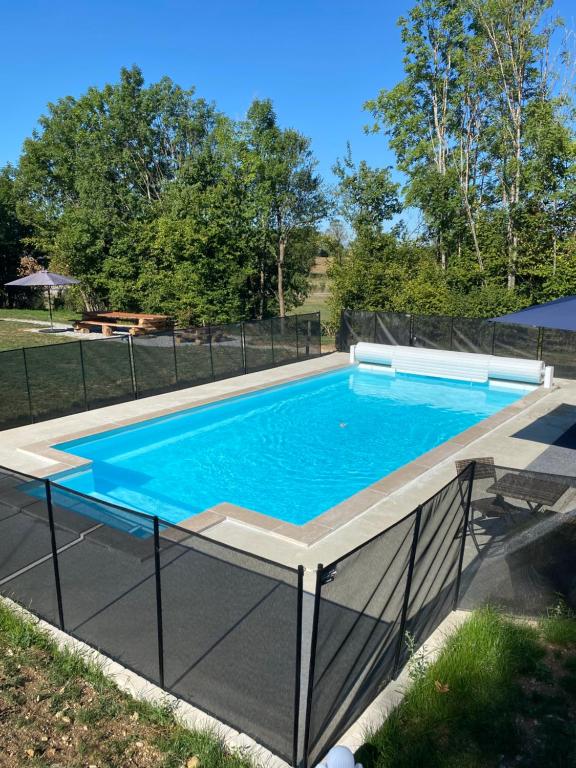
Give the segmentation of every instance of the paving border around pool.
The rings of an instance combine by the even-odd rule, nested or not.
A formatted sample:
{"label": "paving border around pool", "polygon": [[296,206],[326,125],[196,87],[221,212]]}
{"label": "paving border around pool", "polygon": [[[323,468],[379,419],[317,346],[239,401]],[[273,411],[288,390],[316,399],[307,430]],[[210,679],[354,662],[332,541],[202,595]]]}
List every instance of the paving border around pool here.
{"label": "paving border around pool", "polygon": [[[558,390],[570,391],[570,399],[576,401],[576,382],[563,381],[552,389],[538,388],[520,400],[468,429],[350,497],[304,525],[297,526],[257,512],[224,502],[182,521],[179,526],[281,561],[293,561],[289,548],[297,560],[305,550],[314,551],[338,532],[344,533],[349,546],[352,521],[367,517],[366,513],[382,508],[384,501],[389,512],[395,509],[398,495],[409,486],[422,488],[418,504],[435,492],[436,482],[426,482],[442,466],[446,466],[468,449],[481,443],[501,427],[514,422],[539,404],[558,405]],[[55,449],[54,444],[101,433],[277,385],[344,368],[349,365],[349,356],[340,352],[319,358],[148,398],[10,430],[0,433],[0,464],[41,477],[84,466],[89,461]],[[14,445],[19,460],[11,461],[6,455],[9,442]],[[377,528],[383,529],[392,523],[389,514],[383,514]],[[376,532],[373,523],[368,529],[365,539]],[[487,455],[478,449],[474,455]],[[508,463],[499,458],[499,463]]]}

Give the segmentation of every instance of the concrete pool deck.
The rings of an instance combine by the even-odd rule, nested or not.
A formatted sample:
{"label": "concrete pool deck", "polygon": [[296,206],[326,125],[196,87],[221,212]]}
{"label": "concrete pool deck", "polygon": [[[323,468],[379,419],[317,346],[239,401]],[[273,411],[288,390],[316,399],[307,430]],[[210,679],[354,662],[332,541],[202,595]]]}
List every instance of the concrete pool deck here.
{"label": "concrete pool deck", "polygon": [[[428,498],[454,477],[454,463],[457,459],[492,455],[498,465],[525,468],[576,421],[576,381],[559,380],[552,390],[539,389],[424,455],[338,505],[304,526],[295,526],[231,504],[220,504],[180,524],[214,539],[292,567],[301,564],[312,569],[320,562],[327,564],[388,527]],[[83,464],[84,460],[51,448],[56,443],[112,429],[221,399],[346,366],[350,360],[348,354],[335,353],[321,357],[263,371],[9,430],[0,433],[0,465],[41,478]]]}

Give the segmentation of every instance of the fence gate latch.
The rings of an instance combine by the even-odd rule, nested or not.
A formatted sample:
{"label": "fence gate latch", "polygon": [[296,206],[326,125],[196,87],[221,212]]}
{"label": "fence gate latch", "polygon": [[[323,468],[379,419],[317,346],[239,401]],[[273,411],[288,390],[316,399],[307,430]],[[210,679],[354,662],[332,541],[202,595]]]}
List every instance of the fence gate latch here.
{"label": "fence gate latch", "polygon": [[323,573],[321,577],[321,585],[324,585],[334,581],[337,574],[337,569],[338,568],[334,567],[329,570]]}

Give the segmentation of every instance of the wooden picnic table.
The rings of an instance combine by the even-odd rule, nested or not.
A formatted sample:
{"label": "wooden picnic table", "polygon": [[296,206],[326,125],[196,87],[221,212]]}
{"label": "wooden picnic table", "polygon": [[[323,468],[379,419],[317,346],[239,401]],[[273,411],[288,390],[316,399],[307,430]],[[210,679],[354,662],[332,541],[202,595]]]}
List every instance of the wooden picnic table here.
{"label": "wooden picnic table", "polygon": [[538,513],[544,506],[552,507],[568,489],[570,485],[554,480],[545,480],[542,476],[531,478],[525,474],[519,474],[508,472],[494,482],[486,491],[501,496],[526,501],[531,512]]}
{"label": "wooden picnic table", "polygon": [[82,332],[88,332],[94,327],[101,327],[103,335],[110,337],[115,329],[126,329],[133,335],[139,335],[148,332],[160,331],[173,327],[173,318],[165,315],[146,313],[111,311],[92,311],[83,313],[83,320],[75,322],[75,329]]}

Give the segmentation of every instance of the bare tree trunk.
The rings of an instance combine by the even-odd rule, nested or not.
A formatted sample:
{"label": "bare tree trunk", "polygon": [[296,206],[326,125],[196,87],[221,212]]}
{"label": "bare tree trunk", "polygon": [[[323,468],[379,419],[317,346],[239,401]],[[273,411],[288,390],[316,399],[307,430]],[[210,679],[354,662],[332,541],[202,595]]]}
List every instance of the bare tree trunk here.
{"label": "bare tree trunk", "polygon": [[285,303],[284,294],[283,273],[285,258],[286,241],[282,235],[279,239],[279,244],[277,264],[278,297],[279,309],[279,316],[283,318],[285,315]]}

